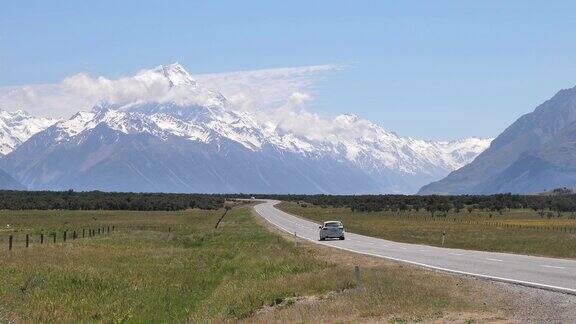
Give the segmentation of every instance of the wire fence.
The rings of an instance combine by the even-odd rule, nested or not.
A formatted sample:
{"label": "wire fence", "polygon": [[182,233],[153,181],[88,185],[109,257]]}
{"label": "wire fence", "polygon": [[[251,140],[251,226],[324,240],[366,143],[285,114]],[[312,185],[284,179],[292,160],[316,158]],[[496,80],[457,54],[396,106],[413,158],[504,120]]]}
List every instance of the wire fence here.
{"label": "wire fence", "polygon": [[27,248],[33,245],[40,246],[44,245],[62,243],[71,243],[78,240],[94,238],[111,235],[118,231],[161,231],[170,233],[173,231],[173,227],[140,225],[132,226],[124,226],[120,228],[115,225],[107,225],[96,227],[85,227],[77,229],[47,230],[7,230],[0,232],[0,249],[6,249],[10,251],[19,248]]}

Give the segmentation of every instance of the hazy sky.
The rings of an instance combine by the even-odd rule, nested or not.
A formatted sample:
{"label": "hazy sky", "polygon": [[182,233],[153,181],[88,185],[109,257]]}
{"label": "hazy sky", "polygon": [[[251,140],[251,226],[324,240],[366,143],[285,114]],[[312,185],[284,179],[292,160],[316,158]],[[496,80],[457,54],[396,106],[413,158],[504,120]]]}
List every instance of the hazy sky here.
{"label": "hazy sky", "polygon": [[112,78],[132,74],[141,69],[178,61],[194,74],[331,64],[346,65],[341,69],[325,73],[312,89],[314,100],[309,103],[309,110],[331,115],[350,112],[371,120],[400,135],[433,139],[448,139],[472,136],[495,136],[520,115],[526,113],[561,89],[576,85],[575,1],[565,1],[254,1],[100,1],[3,1],[0,5],[0,86],[54,83],[80,72]]}

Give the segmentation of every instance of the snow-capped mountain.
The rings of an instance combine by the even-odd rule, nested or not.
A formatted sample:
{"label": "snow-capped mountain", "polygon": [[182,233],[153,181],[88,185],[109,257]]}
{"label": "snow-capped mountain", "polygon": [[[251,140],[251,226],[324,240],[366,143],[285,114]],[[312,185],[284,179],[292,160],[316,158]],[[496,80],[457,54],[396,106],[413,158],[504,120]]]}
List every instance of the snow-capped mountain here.
{"label": "snow-capped mountain", "polygon": [[0,155],[4,155],[10,153],[18,146],[35,134],[47,128],[57,122],[57,119],[43,118],[37,118],[32,116],[21,110],[11,112],[2,110],[0,110]]}
{"label": "snow-capped mountain", "polygon": [[301,134],[269,121],[264,122],[249,113],[235,111],[223,94],[203,88],[178,63],[140,72],[134,78],[140,80],[154,80],[166,83],[170,90],[157,99],[117,104],[99,103],[91,111],[79,112],[67,120],[62,120],[40,132],[3,159],[0,165],[31,189],[57,189],[137,191],[314,193],[412,193],[425,184],[438,179],[469,162],[489,145],[490,140],[473,138],[449,142],[435,142],[400,137],[354,115],[340,115],[333,120],[335,131],[320,137]]}

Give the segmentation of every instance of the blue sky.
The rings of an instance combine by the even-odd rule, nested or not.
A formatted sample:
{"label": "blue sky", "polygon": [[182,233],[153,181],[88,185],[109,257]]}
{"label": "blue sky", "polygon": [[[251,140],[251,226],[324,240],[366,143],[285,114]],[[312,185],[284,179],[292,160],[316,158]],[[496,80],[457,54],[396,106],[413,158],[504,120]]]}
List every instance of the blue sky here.
{"label": "blue sky", "polygon": [[6,1],[0,7],[0,86],[53,83],[80,72],[111,77],[129,75],[140,69],[178,61],[194,74],[327,64],[344,64],[346,68],[328,73],[312,88],[315,100],[310,103],[310,110],[324,114],[355,113],[401,135],[432,139],[448,139],[472,136],[495,136],[522,114],[526,113],[561,89],[576,85],[576,44],[574,40],[576,3],[559,1],[547,4],[540,1],[276,1]]}

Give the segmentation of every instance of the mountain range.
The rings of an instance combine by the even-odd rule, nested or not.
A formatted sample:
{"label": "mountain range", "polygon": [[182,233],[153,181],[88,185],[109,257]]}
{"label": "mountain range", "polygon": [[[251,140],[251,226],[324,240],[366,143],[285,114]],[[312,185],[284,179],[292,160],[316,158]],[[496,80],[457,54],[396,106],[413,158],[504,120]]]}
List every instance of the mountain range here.
{"label": "mountain range", "polygon": [[533,194],[564,187],[573,188],[576,183],[576,87],[559,91],[556,95],[536,108],[533,112],[524,115],[511,125],[491,143],[490,147],[483,152],[471,163],[449,174],[446,178],[423,187],[418,193],[423,194],[472,194],[511,193]]}
{"label": "mountain range", "polygon": [[339,115],[333,121],[348,129],[357,129],[355,133],[334,132],[322,138],[306,136],[269,121],[262,121],[252,114],[235,110],[225,96],[200,84],[178,63],[139,72],[133,78],[137,80],[164,80],[170,89],[167,96],[120,103],[100,102],[89,111],[80,111],[68,119],[58,120],[34,118],[20,111],[9,113],[4,111],[0,116],[5,125],[0,142],[4,156],[0,159],[0,167],[29,190],[73,190],[200,192],[320,193],[340,194],[361,193],[414,193],[423,185],[440,178],[471,161],[490,144],[490,139],[471,138],[454,141],[428,141],[401,137],[354,115]]}

